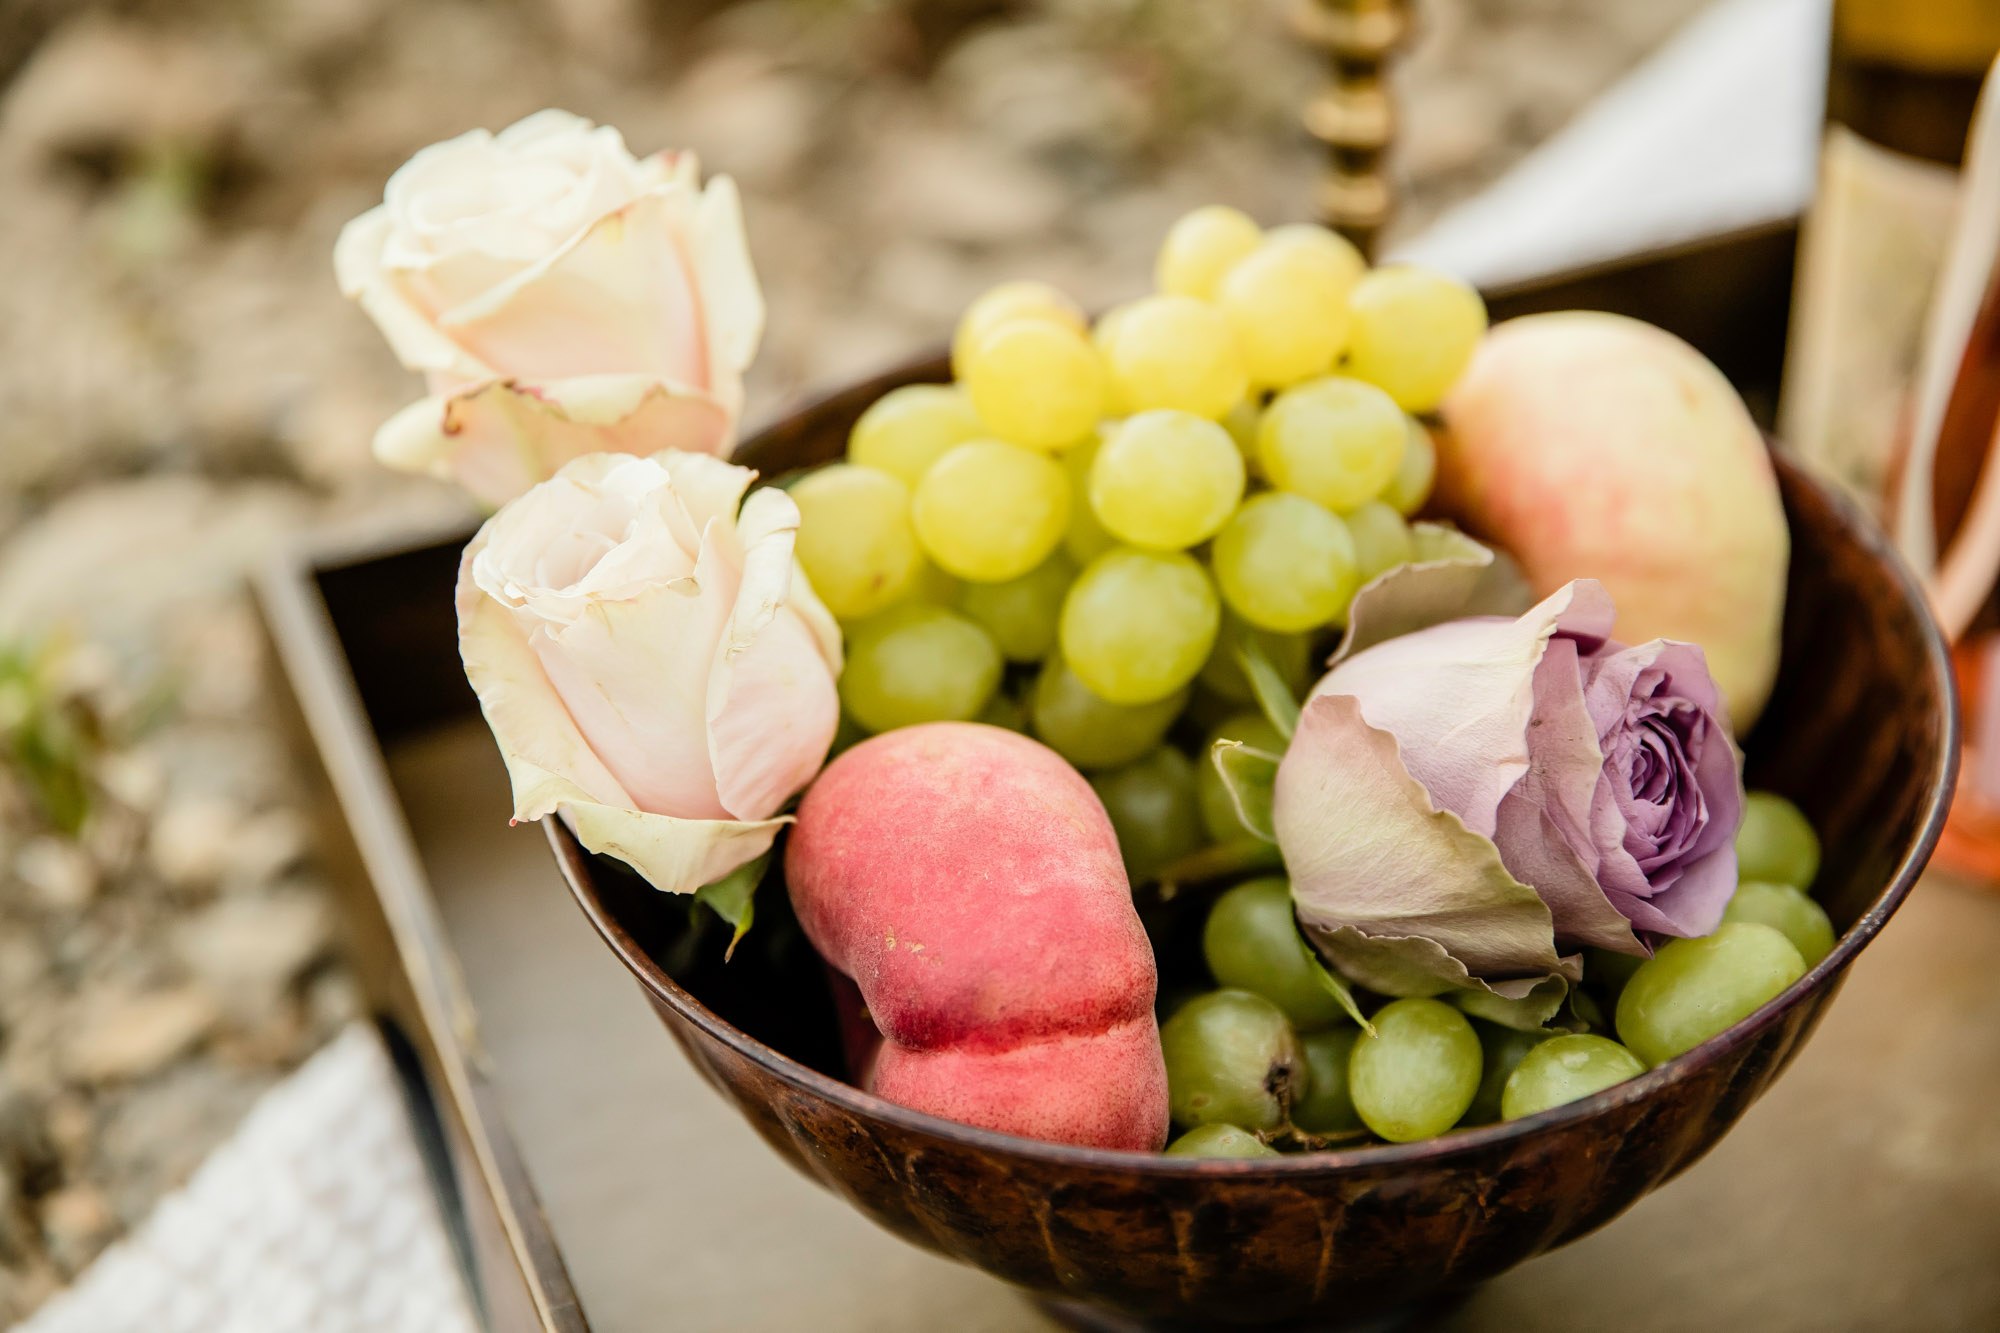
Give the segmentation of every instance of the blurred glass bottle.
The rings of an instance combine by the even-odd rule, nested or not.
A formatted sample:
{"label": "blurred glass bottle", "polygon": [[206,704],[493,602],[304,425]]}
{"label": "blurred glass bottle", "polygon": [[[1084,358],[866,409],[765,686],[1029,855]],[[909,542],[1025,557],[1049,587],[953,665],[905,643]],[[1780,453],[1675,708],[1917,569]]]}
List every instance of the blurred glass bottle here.
{"label": "blurred glass bottle", "polygon": [[[1888,153],[1960,169],[1982,85],[2000,47],[2000,0],[1835,0],[1827,104],[1829,131],[1822,186],[1839,206],[1857,155],[1875,166],[1890,164],[1875,186],[1892,186],[1907,201],[1945,179],[1895,167]],[[1959,795],[1936,860],[1946,867],[2000,883],[2000,639],[1994,601],[1990,598],[1954,651],[1966,716],[1966,746]],[[1934,548],[1946,549],[1965,519],[1983,467],[1988,466],[2000,413],[2000,293],[1989,280],[1959,363],[1939,429],[1930,477]],[[1906,220],[1923,210],[1928,225],[1939,211],[1936,201],[1914,205]],[[1934,281],[1915,288],[1928,314]],[[1959,193],[1953,181],[1947,199],[1955,218]],[[1845,131],[1863,142],[1838,147]],[[1900,412],[1901,430],[1909,430],[1909,411]]]}

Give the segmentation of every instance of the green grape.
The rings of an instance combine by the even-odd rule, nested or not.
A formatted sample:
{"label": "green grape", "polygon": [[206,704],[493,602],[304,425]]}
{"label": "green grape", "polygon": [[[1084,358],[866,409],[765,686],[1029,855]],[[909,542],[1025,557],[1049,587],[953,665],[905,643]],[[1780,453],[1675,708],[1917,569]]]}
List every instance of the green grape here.
{"label": "green grape", "polygon": [[1088,500],[1090,474],[1101,442],[1092,437],[1060,455],[1074,497],[1068,525],[1062,540],[1063,549],[1079,569],[1118,545],[1118,540],[1104,528]]}
{"label": "green grape", "polygon": [[1000,439],[1027,448],[1051,451],[1074,445],[1093,430],[1104,404],[1104,376],[1098,355],[1082,333],[1064,325],[1037,318],[1016,318],[995,326],[968,352],[961,380],[978,415]]}
{"label": "green grape", "polygon": [[1130,707],[1109,702],[1092,692],[1058,657],[1051,657],[1043,666],[1030,700],[1034,734],[1072,764],[1083,770],[1114,768],[1135,760],[1158,744],[1187,701],[1183,690],[1156,702]]}
{"label": "green grape", "polygon": [[1646,960],[1645,956],[1622,953],[1600,948],[1593,947],[1585,950],[1585,979],[1596,982],[1609,1001],[1614,1004],[1631,977]]}
{"label": "green grape", "polygon": [[1468,1126],[1494,1123],[1502,1119],[1502,1100],[1507,1081],[1528,1051],[1552,1035],[1546,1030],[1522,1031],[1474,1019],[1473,1026],[1480,1039],[1482,1050],[1482,1074],[1478,1090],[1461,1123]]}
{"label": "green grape", "polygon": [[1811,824],[1794,804],[1773,792],[1749,792],[1736,839],[1739,878],[1791,886],[1810,891],[1821,860],[1821,844]]}
{"label": "green grape", "polygon": [[1019,318],[1038,319],[1081,334],[1085,328],[1085,319],[1080,309],[1068,296],[1049,284],[1030,280],[1019,280],[1000,284],[975,299],[962,315],[954,334],[951,357],[954,376],[962,380],[972,350],[989,333],[1003,323]]}
{"label": "green grape", "polygon": [[1251,703],[1255,697],[1238,656],[1245,645],[1254,643],[1274,667],[1295,698],[1304,694],[1312,667],[1312,647],[1309,635],[1279,633],[1250,626],[1226,604],[1216,643],[1200,674],[1201,682],[1226,700]]}
{"label": "green grape", "polygon": [[1401,999],[1385,1005],[1371,1016],[1376,1035],[1362,1034],[1355,1043],[1349,1066],[1349,1089],[1356,1111],[1371,1131],[1390,1142],[1407,1142],[1439,1135],[1452,1128],[1466,1112],[1478,1088],[1482,1070],[1482,1046],[1464,1013],[1437,999]]}
{"label": "green grape", "polygon": [[1307,1093],[1295,1103],[1292,1114],[1293,1125],[1309,1133],[1327,1135],[1352,1133],[1364,1127],[1353,1103],[1347,1080],[1352,1050],[1362,1031],[1351,1023],[1344,1023],[1321,1030],[1302,1034],[1299,1039],[1309,1076]]}
{"label": "green grape", "polygon": [[896,476],[867,467],[836,462],[807,476],[788,490],[801,515],[794,552],[820,599],[837,619],[849,621],[870,616],[904,597],[914,585],[923,562],[910,521],[909,489]]}
{"label": "green grape", "polygon": [[1349,322],[1348,299],[1357,278],[1341,254],[1324,246],[1282,242],[1260,246],[1228,271],[1218,289],[1216,301],[1230,321],[1252,383],[1282,388],[1329,372],[1347,340]]}
{"label": "green grape", "polygon": [[1130,417],[1109,434],[1096,449],[1089,477],[1089,501],[1100,522],[1112,535],[1138,546],[1166,550],[1183,550],[1211,537],[1236,509],[1247,480],[1240,455],[1225,429],[1209,419],[1174,410],[1153,410]]}
{"label": "green grape", "polygon": [[850,434],[847,461],[891,473],[914,490],[929,467],[953,447],[986,434],[986,429],[965,394],[956,386],[912,383],[890,391],[864,411]]}
{"label": "green grape", "polygon": [[1232,1159],[1243,1159],[1276,1157],[1282,1155],[1254,1135],[1236,1126],[1222,1123],[1211,1123],[1198,1126],[1177,1138],[1164,1150],[1167,1155]]}
{"label": "green grape", "polygon": [[1015,698],[1003,690],[998,689],[974,720],[985,724],[999,727],[1025,735],[1029,732],[1029,712],[1026,702]]}
{"label": "green grape", "polygon": [[1162,1026],[1160,1033],[1169,1087],[1169,1111],[1174,1122],[1187,1127],[1217,1123],[1231,1124],[1253,1132],[1268,1133],[1284,1127],[1290,1106],[1307,1091],[1307,1074],[1296,1036],[1281,1010],[1263,997],[1244,990],[1223,989],[1204,994],[1183,1004]]}
{"label": "green grape", "polygon": [[1218,420],[1247,395],[1249,379],[1227,317],[1217,308],[1187,296],[1161,295],[1142,299],[1120,313],[1104,348],[1119,405],[1129,413],[1169,407]]}
{"label": "green grape", "polygon": [[1360,584],[1359,555],[1350,532],[1338,517],[1305,497],[1284,492],[1264,492],[1245,502],[1214,540],[1211,557],[1217,583],[1227,604],[1249,624],[1266,630],[1297,633],[1342,620]]}
{"label": "green grape", "polygon": [[1579,1100],[1645,1073],[1646,1066],[1634,1053],[1606,1037],[1584,1034],[1564,1034],[1542,1041],[1527,1052],[1505,1084],[1501,1105],[1502,1119],[1513,1120]]}
{"label": "green grape", "polygon": [[1415,550],[1409,527],[1395,509],[1382,501],[1371,501],[1342,516],[1356,547],[1360,581],[1364,584],[1383,573],[1415,559]]}
{"label": "green grape", "polygon": [[1223,205],[1211,205],[1188,212],[1169,229],[1158,254],[1155,267],[1155,285],[1160,292],[1206,300],[1211,299],[1226,272],[1261,245],[1264,233],[1252,219],[1238,210]]}
{"label": "green grape", "polygon": [[1417,414],[1435,409],[1468,365],[1487,326],[1487,312],[1477,290],[1449,275],[1412,265],[1394,264],[1376,268],[1358,281],[1350,299],[1353,320],[1345,372],[1383,388],[1403,409]]}
{"label": "green grape", "polygon": [[911,513],[918,541],[936,563],[958,578],[1000,583],[1024,575],[1043,562],[1061,540],[1068,522],[1072,496],[1064,469],[1048,456],[992,440],[979,440],[956,446],[931,468],[915,492]]}
{"label": "green grape", "polygon": [[1779,930],[1798,950],[1808,968],[1814,966],[1833,950],[1836,934],[1825,911],[1801,890],[1788,884],[1746,881],[1740,883],[1723,917],[1724,922],[1759,922]]}
{"label": "green grape", "polygon": [[1250,398],[1239,402],[1222,417],[1220,423],[1229,435],[1244,463],[1246,475],[1255,475],[1257,466],[1256,455],[1258,430],[1263,410],[1257,400]]}
{"label": "green grape", "polygon": [[903,598],[904,603],[920,603],[949,608],[955,606],[964,584],[958,579],[939,568],[927,559],[920,559],[919,568]]}
{"label": "green grape", "polygon": [[1711,937],[1671,940],[1636,971],[1621,993],[1616,1011],[1616,1030],[1621,1041],[1647,1065],[1657,1065],[1710,1039],[1751,1014],[1804,975],[1807,967],[1797,948],[1780,931],[1758,922],[1724,923]]}
{"label": "green grape", "polygon": [[1220,985],[1259,993],[1283,1009],[1297,1031],[1307,1031],[1346,1021],[1345,1012],[1316,974],[1296,924],[1289,880],[1275,877],[1250,881],[1223,892],[1211,909],[1203,931],[1203,952],[1210,971]]}
{"label": "green grape", "polygon": [[1264,474],[1277,489],[1298,494],[1338,513],[1377,498],[1393,479],[1408,442],[1407,418],[1383,390],[1353,378],[1329,376],[1302,383],[1276,396],[1260,421],[1258,453]]}
{"label": "green grape", "polygon": [[1193,761],[1171,745],[1162,745],[1135,762],[1089,779],[1112,823],[1129,879],[1135,884],[1148,882],[1158,869],[1202,846]]}
{"label": "green grape", "polygon": [[1118,548],[1098,558],[1082,571],[1065,600],[1059,631],[1062,654],[1069,667],[1096,694],[1114,703],[1137,705],[1163,699],[1188,685],[1206,660],[1219,627],[1220,610],[1213,585],[1199,563],[1189,555]]}
{"label": "green grape", "polygon": [[971,621],[939,607],[905,603],[853,627],[848,637],[845,667],[839,681],[840,700],[856,721],[873,733],[930,721],[971,719],[980,714],[998,686],[1002,668],[1000,654],[986,633]]}
{"label": "green grape", "polygon": [[1214,744],[1221,739],[1233,740],[1274,755],[1283,755],[1288,743],[1261,713],[1242,713],[1226,719],[1210,734],[1209,743],[1197,761],[1197,795],[1203,827],[1212,840],[1219,843],[1238,841],[1250,835],[1243,824],[1227,787],[1212,758]]}
{"label": "green grape", "polygon": [[1042,660],[1054,648],[1062,604],[1077,568],[1059,549],[1034,569],[1014,579],[996,583],[964,582],[956,602],[959,610],[987,630],[1008,661],[1031,662]]}
{"label": "green grape", "polygon": [[1431,494],[1437,472],[1437,453],[1435,443],[1427,429],[1413,418],[1406,418],[1408,430],[1405,446],[1395,473],[1380,498],[1398,513],[1407,518],[1419,512]]}

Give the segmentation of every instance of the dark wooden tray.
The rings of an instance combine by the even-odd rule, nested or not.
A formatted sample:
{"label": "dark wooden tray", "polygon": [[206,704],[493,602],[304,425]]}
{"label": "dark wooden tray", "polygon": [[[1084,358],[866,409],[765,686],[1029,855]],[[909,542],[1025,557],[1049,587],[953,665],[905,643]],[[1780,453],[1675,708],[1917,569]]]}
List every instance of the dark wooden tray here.
{"label": "dark wooden tray", "polygon": [[[902,1246],[794,1175],[687,1068],[565,893],[538,830],[506,828],[506,781],[458,664],[450,590],[466,531],[411,532],[392,542],[309,541],[263,570],[258,587],[303,759],[318,782],[329,868],[343,887],[353,955],[407,1076],[412,1114],[473,1292],[500,1332],[682,1328],[1027,1330],[1048,1327],[1027,1302],[992,1280]],[[1883,1328],[2000,1328],[2000,1171],[1985,1113],[2000,1093],[2000,996],[1987,961],[2000,951],[2000,901],[1929,882],[1854,970],[1845,997],[1795,1068],[1707,1160],[1603,1233],[1500,1278],[1439,1327],[1472,1329]],[[1763,416],[1775,401],[1791,276],[1792,230],[1777,227],[1491,294],[1495,316],[1578,306],[1623,310],[1672,328],[1716,358]]]}

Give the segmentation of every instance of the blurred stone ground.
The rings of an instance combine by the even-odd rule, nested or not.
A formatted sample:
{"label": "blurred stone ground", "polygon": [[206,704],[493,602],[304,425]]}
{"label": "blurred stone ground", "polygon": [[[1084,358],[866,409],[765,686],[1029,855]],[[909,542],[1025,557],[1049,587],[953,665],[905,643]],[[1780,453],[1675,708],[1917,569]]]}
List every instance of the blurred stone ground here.
{"label": "blurred stone ground", "polygon": [[[752,386],[752,426],[813,393],[941,341],[965,301],[1002,277],[1041,276],[1100,306],[1142,288],[1158,236],[1185,208],[1219,199],[1271,222],[1305,217],[1316,161],[1295,120],[1318,71],[1285,34],[1280,0],[452,0],[0,0],[0,759],[0,1320],[30,1310],[189,1172],[255,1096],[356,1012],[265,696],[255,622],[240,589],[244,564],[277,537],[315,519],[394,525],[461,512],[450,491],[377,469],[367,454],[374,425],[417,393],[368,322],[334,291],[329,254],[340,224],[378,200],[385,176],[420,145],[556,104],[619,126],[637,152],[684,144],[740,181],[771,320]],[[1705,0],[1418,0],[1422,33],[1401,66],[1403,231],[1496,176],[1690,16]]]}

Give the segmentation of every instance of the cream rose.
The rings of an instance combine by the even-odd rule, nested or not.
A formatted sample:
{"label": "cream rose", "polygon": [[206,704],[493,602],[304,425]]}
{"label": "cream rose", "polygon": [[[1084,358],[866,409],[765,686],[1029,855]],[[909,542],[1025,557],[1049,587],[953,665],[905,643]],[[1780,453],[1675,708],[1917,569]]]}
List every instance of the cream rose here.
{"label": "cream rose", "polygon": [[800,513],[789,495],[769,487],[742,499],[755,473],[707,455],[670,450],[647,458],[602,454],[577,459],[500,510],[466,548],[456,596],[463,663],[511,773],[516,821],[560,812],[588,848],[626,860],[663,891],[690,892],[764,853],[784,820],[772,816],[819,771],[837,726],[841,635],[792,556]]}
{"label": "cream rose", "polygon": [[633,157],[616,129],[547,109],[494,135],[481,130],[421,150],[388,180],[384,203],[346,224],[335,248],[340,288],[373,318],[405,367],[425,373],[430,394],[396,414],[377,432],[374,452],[387,465],[454,479],[488,505],[499,506],[577,457],[600,451],[647,455],[668,447],[726,457],[733,448],[745,371],[760,339],[765,309],[744,236],[737,190],[726,176],[702,186],[692,153]]}

